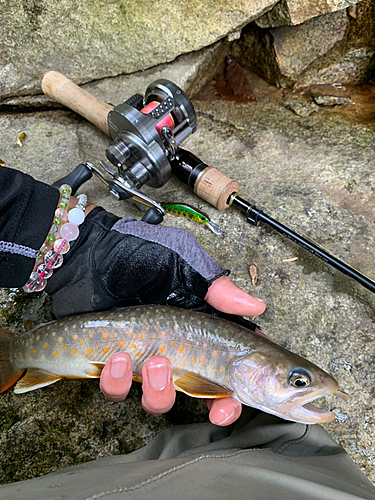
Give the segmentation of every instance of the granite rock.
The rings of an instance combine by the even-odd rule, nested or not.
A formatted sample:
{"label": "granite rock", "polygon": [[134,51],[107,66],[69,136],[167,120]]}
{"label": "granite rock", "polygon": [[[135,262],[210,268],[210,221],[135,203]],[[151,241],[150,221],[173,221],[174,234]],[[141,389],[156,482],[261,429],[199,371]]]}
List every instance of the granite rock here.
{"label": "granite rock", "polygon": [[21,2],[14,0],[0,0],[0,6],[3,36],[0,41],[0,99],[39,93],[39,80],[42,74],[51,69],[59,71],[79,84],[105,77],[132,73],[174,60],[178,55],[202,49],[233,33],[237,36],[242,27],[273,6],[276,0],[241,1],[237,0],[217,2],[213,0],[187,2],[180,0],[167,4],[161,0],[152,2],[121,0],[64,0],[57,2],[50,0],[25,0]]}
{"label": "granite rock", "polygon": [[355,10],[341,10],[313,18],[295,26],[286,25],[268,29],[261,28],[256,23],[252,23],[245,28],[240,39],[233,44],[232,51],[248,68],[257,73],[271,83],[280,87],[307,86],[317,84],[362,84],[372,79],[375,69],[375,0],[364,0],[357,5]]}
{"label": "granite rock", "polygon": [[280,0],[272,9],[256,20],[256,24],[262,28],[269,28],[292,25],[297,25],[302,23],[309,19],[329,13],[348,8],[353,8],[361,0]]}

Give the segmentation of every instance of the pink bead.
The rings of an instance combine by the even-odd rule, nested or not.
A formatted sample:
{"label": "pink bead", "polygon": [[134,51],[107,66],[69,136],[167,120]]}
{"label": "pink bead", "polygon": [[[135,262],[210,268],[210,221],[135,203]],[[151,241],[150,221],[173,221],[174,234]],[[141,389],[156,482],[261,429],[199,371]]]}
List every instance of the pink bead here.
{"label": "pink bead", "polygon": [[38,284],[37,281],[38,276],[37,272],[32,272],[28,280],[24,286],[23,285],[23,290],[28,293],[30,293],[34,292]]}
{"label": "pink bead", "polygon": [[[69,251],[70,247],[69,243],[61,238],[57,240],[56,240],[54,244],[54,249],[56,252],[60,249],[59,253],[63,255],[64,254],[65,254]],[[60,246],[63,245],[62,247]]]}
{"label": "pink bead", "polygon": [[65,222],[68,220],[67,215],[67,210],[61,208],[57,208],[55,212],[55,217],[60,218]]}
{"label": "pink bead", "polygon": [[36,292],[42,291],[46,286],[47,284],[47,280],[41,280],[40,282],[35,289]]}
{"label": "pink bead", "polygon": [[53,271],[53,270],[47,267],[46,263],[42,263],[37,269],[38,277],[40,279],[46,279],[50,277],[52,275]]}
{"label": "pink bead", "polygon": [[56,269],[61,266],[63,262],[63,258],[61,254],[54,252],[56,251],[51,251],[46,254],[44,261],[48,268],[51,269]]}
{"label": "pink bead", "polygon": [[77,226],[75,224],[71,223],[67,223],[60,227],[60,234],[61,238],[66,239],[67,241],[71,241],[76,240],[79,234],[79,230]]}

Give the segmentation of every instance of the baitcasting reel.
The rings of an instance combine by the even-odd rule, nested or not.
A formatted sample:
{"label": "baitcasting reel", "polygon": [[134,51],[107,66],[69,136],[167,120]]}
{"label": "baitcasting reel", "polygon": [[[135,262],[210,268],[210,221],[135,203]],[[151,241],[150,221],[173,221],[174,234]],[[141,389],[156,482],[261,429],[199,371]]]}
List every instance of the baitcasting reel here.
{"label": "baitcasting reel", "polygon": [[[175,157],[178,146],[196,130],[196,117],[194,109],[187,95],[173,82],[163,79],[159,79],[148,86],[144,95],[136,94],[114,108],[101,102],[104,107],[101,111],[107,114],[107,124],[102,123],[102,128],[115,142],[106,149],[106,156],[110,165],[101,160],[100,165],[110,177],[106,177],[102,171],[89,162],[79,165],[71,174],[57,182],[60,184],[65,182],[72,186],[73,192],[94,173],[107,185],[111,194],[118,200],[132,199],[150,207],[142,220],[153,223],[162,222],[165,211],[160,205],[139,191],[144,184],[154,188],[160,188],[172,178],[172,169],[170,163]],[[67,87],[71,82],[58,73],[50,72],[43,77],[42,83],[46,88],[51,74],[65,80],[63,93],[67,95]],[[81,89],[87,99],[94,99],[93,105],[98,106],[97,100]],[[57,89],[56,81],[49,88]],[[73,107],[70,101],[69,107]],[[81,95],[78,99],[83,100]]]}
{"label": "baitcasting reel", "polygon": [[177,146],[196,130],[196,118],[194,108],[185,93],[175,84],[167,80],[158,80],[147,87],[144,97],[137,93],[123,103],[115,107],[108,115],[108,124],[110,135],[116,141],[106,149],[106,157],[118,169],[121,176],[126,179],[135,187],[139,189],[145,184],[155,188],[159,188],[168,182],[173,175],[169,161],[174,158]]}

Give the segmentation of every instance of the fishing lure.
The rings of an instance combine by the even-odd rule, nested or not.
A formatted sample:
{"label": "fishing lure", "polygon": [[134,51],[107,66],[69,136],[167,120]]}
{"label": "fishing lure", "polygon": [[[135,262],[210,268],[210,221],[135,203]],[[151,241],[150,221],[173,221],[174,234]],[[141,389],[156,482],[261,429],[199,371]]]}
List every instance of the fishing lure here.
{"label": "fishing lure", "polygon": [[208,227],[213,233],[218,234],[222,234],[222,230],[220,226],[214,222],[211,221],[209,217],[204,214],[196,209],[188,205],[182,204],[175,204],[161,203],[162,208],[168,213],[198,222],[199,223]]}

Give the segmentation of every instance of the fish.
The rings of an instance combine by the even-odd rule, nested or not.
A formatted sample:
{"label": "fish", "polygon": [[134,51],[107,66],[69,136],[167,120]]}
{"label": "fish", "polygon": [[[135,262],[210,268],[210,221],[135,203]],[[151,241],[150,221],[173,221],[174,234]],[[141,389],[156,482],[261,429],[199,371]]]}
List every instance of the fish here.
{"label": "fish", "polygon": [[129,353],[132,359],[133,380],[142,381],[141,373],[143,362],[156,355],[161,355],[171,360],[174,388],[193,397],[212,398],[232,397],[244,404],[288,420],[308,424],[330,422],[336,417],[333,412],[314,407],[311,402],[321,397],[333,394],[346,399],[347,395],[338,389],[338,383],[334,378],[311,362],[285,349],[258,331],[253,331],[224,319],[207,314],[169,306],[152,306],[121,308],[116,310],[87,313],[57,320],[39,326],[19,336],[0,329],[0,393],[15,385],[14,392],[20,394],[50,385],[62,379],[99,378],[104,365],[112,354],[120,351]]}

